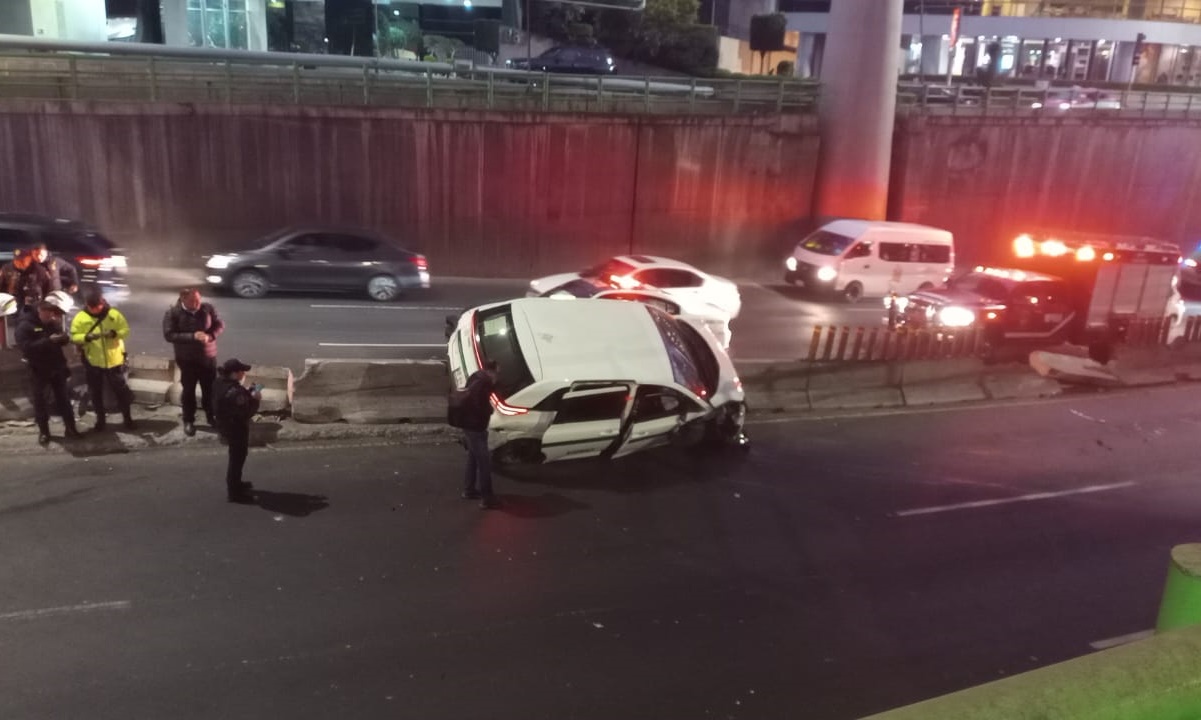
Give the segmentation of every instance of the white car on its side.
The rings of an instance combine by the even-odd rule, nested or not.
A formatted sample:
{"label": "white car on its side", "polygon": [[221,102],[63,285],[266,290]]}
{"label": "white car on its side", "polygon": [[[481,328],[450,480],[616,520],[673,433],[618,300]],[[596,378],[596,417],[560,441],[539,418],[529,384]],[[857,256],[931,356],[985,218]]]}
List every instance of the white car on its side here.
{"label": "white car on its side", "polygon": [[584,299],[564,301],[547,298],[525,298],[481,306],[464,312],[448,342],[448,357],[454,388],[464,388],[469,377],[491,359],[500,365],[489,428],[489,446],[498,462],[543,462],[592,457],[615,458],[660,445],[706,443],[744,447],[745,395],[732,363],[713,336],[697,324],[642,303]]}
{"label": "white car on its side", "polygon": [[541,297],[560,299],[588,298],[639,302],[658,308],[671,315],[694,320],[702,324],[717,338],[723,349],[728,350],[731,338],[729,315],[726,311],[697,299],[684,297],[673,297],[655,288],[647,287],[629,290],[618,288],[597,278],[592,279],[576,278],[543,293]]}
{"label": "white car on its side", "polygon": [[683,262],[660,257],[641,255],[615,256],[604,262],[580,272],[556,274],[531,281],[527,297],[537,297],[574,279],[597,279],[622,289],[636,289],[648,286],[661,291],[675,299],[700,301],[724,311],[731,319],[737,318],[741,308],[741,297],[736,284],[730,280],[709,274]]}

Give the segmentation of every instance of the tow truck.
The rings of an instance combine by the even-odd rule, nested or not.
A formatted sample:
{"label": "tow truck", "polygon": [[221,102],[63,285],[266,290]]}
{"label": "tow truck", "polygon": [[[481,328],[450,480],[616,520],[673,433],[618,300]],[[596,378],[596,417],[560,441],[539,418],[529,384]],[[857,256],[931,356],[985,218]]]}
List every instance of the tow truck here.
{"label": "tow truck", "polygon": [[978,266],[972,271],[949,280],[943,288],[884,299],[890,327],[946,332],[977,328],[982,332],[987,354],[1005,346],[1045,347],[1065,342],[1088,346],[1090,358],[1105,364],[1111,358],[1113,346],[1123,340],[1135,322],[1169,319],[1169,340],[1183,333],[1185,307],[1178,292],[1180,251],[1176,245],[1151,238],[1059,233],[1025,233],[1014,238],[1012,257],[1004,268]]}

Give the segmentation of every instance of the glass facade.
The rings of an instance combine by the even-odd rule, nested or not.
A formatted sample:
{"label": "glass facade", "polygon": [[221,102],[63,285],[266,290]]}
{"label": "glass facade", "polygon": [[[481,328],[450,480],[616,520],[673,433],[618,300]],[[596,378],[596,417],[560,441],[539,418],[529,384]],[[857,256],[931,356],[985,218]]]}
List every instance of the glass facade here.
{"label": "glass facade", "polygon": [[189,46],[198,47],[237,49],[245,49],[249,48],[248,35],[247,0],[187,0],[186,14],[187,20],[187,38]]}

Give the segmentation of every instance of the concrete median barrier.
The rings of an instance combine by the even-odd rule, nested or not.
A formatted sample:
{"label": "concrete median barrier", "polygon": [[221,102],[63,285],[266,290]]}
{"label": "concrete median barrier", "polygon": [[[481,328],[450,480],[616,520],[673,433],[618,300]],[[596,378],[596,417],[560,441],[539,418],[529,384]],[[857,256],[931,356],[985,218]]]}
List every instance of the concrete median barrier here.
{"label": "concrete median barrier", "polygon": [[293,402],[295,382],[293,374],[290,368],[273,366],[259,366],[255,365],[247,374],[247,383],[258,383],[263,386],[260,407],[260,412],[269,413],[277,413],[284,412],[291,408]]}
{"label": "concrete median barrier", "polygon": [[872,361],[849,363],[815,363],[810,369],[808,386],[810,407],[815,410],[844,408],[861,409],[899,407],[904,405],[904,397],[901,389],[902,381],[901,363]]}
{"label": "concrete median barrier", "polygon": [[299,422],[312,423],[346,422],[355,424],[436,421],[444,421],[446,416],[446,400],[449,384],[446,364],[437,360],[311,360],[306,360],[304,373],[295,381],[291,416]]}
{"label": "concrete median barrier", "polygon": [[1027,365],[1011,365],[986,367],[981,374],[980,383],[989,400],[1036,399],[1059,396],[1063,393],[1064,387],[1059,381],[1039,375]]}
{"label": "concrete median barrier", "polygon": [[905,406],[916,406],[978,401],[986,399],[987,395],[981,383],[981,376],[984,369],[983,361],[972,358],[910,361],[902,365],[902,387]]}
{"label": "concrete median barrier", "polygon": [[[177,405],[179,396],[177,370],[173,358],[147,355],[129,355],[128,360],[128,381],[135,403],[146,405],[159,405],[168,403],[173,396]],[[105,400],[110,409],[113,404],[112,400]],[[105,395],[107,399],[111,395],[106,391]]]}
{"label": "concrete median barrier", "polygon": [[26,367],[19,353],[13,349],[0,350],[0,421],[24,420],[32,417],[32,408],[28,398],[28,377]]}
{"label": "concrete median barrier", "polygon": [[755,366],[753,370],[740,370],[740,377],[742,381],[748,407],[757,412],[794,412],[810,410],[808,391],[808,377],[810,362],[790,362]]}

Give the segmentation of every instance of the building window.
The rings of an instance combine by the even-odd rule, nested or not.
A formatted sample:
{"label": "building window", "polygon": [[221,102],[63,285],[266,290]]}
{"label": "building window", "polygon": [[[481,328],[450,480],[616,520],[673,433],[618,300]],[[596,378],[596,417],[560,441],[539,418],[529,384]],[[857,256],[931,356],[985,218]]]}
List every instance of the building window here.
{"label": "building window", "polygon": [[187,0],[187,24],[189,45],[197,47],[248,49],[248,37],[246,0]]}

